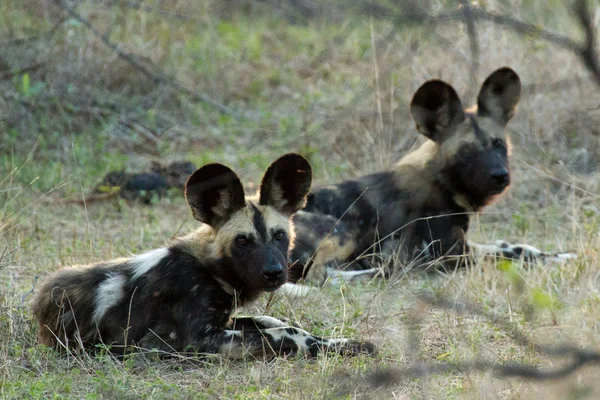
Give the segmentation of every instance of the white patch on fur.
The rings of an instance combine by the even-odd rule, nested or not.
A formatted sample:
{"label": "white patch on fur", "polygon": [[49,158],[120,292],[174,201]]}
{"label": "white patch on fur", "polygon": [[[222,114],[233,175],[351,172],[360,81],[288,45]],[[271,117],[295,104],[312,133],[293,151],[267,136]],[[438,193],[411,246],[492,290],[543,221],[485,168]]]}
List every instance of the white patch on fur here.
{"label": "white patch on fur", "polygon": [[514,244],[501,240],[497,240],[492,244],[481,244],[469,241],[467,243],[470,250],[475,256],[479,257],[501,255],[505,253],[509,254],[515,252],[516,248],[521,250],[519,257],[515,254],[514,259],[522,258],[529,259],[537,258],[543,261],[562,263],[568,260],[576,259],[578,258],[577,254],[568,252],[562,253],[552,253],[544,252],[533,246],[526,244]]}
{"label": "white patch on fur", "polygon": [[241,331],[233,330],[224,330],[225,337],[228,338],[234,337],[241,338]]}
{"label": "white patch on fur", "polygon": [[475,209],[463,194],[456,194],[453,198],[456,204],[464,208],[466,213],[474,213]]}
{"label": "white patch on fur", "polygon": [[276,318],[268,316],[257,316],[252,319],[266,328],[270,328],[285,327],[290,326],[290,325]]}
{"label": "white patch on fur", "polygon": [[[313,336],[307,332],[299,328],[292,327],[294,330],[294,334],[289,334],[286,329],[291,327],[277,327],[263,330],[262,329],[262,333],[268,335],[272,340],[274,342],[280,341],[281,342],[285,339],[291,340],[295,343],[297,350],[298,354],[301,355],[307,354],[309,349],[306,343],[306,339]],[[278,351],[279,349],[275,348],[272,350]]]}
{"label": "white patch on fur", "polygon": [[288,327],[271,328],[261,331],[265,334],[268,334],[272,338],[273,342],[280,341],[287,339],[293,341],[297,348],[298,355],[305,355],[309,353],[310,349],[306,342],[310,338],[314,339],[318,345],[327,349],[328,350],[334,350],[339,351],[351,341],[345,338],[329,339],[322,338],[318,339],[305,330],[295,327],[291,327],[295,330],[293,334],[288,333],[287,330]]}
{"label": "white patch on fur", "polygon": [[145,274],[158,264],[159,262],[169,254],[169,250],[165,248],[160,248],[133,257],[129,262],[133,270],[132,280],[135,280]]}
{"label": "white patch on fur", "polygon": [[578,259],[578,255],[575,253],[570,253],[566,252],[568,253],[558,253],[555,255],[554,256],[557,260],[564,261],[569,260]]}
{"label": "white patch on fur", "polygon": [[500,246],[500,241],[496,241],[497,244],[493,244],[489,245],[476,243],[477,242],[467,241],[467,245],[472,254],[478,257],[482,257],[488,255],[494,255],[499,253],[503,250]]}
{"label": "white patch on fur", "polygon": [[177,337],[177,335],[175,331],[174,331],[170,333],[169,336],[170,339],[175,340]]}
{"label": "white patch on fur", "polygon": [[306,285],[297,284],[289,283],[284,283],[278,290],[278,292],[286,296],[291,297],[306,297],[314,291],[314,288]]}
{"label": "white patch on fur", "polygon": [[217,277],[214,277],[214,278],[225,292],[233,296],[235,292],[235,290],[230,284],[223,280]]}
{"label": "white patch on fur", "polygon": [[334,268],[327,268],[327,275],[331,284],[342,284],[351,280],[357,277],[367,275],[375,275],[380,270],[377,268],[373,268],[365,270],[346,271],[333,269]]}
{"label": "white patch on fur", "polygon": [[93,320],[97,323],[111,307],[121,301],[124,295],[124,287],[126,283],[126,277],[122,274],[115,274],[107,277],[98,287],[96,291],[95,304],[95,308],[92,316]]}
{"label": "white patch on fur", "polygon": [[348,344],[351,341],[348,339],[344,338],[340,338],[338,339],[326,339],[326,344],[329,346],[336,346]]}

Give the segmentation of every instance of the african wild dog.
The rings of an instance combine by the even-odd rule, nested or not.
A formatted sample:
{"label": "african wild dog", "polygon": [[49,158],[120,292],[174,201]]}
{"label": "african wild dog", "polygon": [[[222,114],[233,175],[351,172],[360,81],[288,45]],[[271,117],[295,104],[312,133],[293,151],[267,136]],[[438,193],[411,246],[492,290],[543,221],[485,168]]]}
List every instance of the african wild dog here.
{"label": "african wild dog", "polygon": [[230,319],[230,315],[236,307],[253,301],[262,293],[276,290],[286,281],[288,252],[294,241],[294,231],[290,216],[305,204],[305,198],[310,189],[312,174],[310,164],[299,154],[287,154],[275,161],[264,174],[257,199],[246,199],[241,181],[232,170],[222,164],[209,164],[195,171],[185,185],[185,196],[195,219],[204,223],[198,230],[166,247],[127,259],[120,259],[88,266],[65,268],[52,275],[42,286],[33,301],[33,312],[39,323],[39,338],[41,343],[58,347],[80,346],[86,348],[99,343],[113,346],[137,346],[170,352],[187,350],[204,353],[216,353],[236,358],[246,355],[308,354],[334,351],[342,354],[373,353],[376,349],[371,343],[316,337],[303,330],[271,317],[242,317]]}
{"label": "african wild dog", "polygon": [[477,106],[465,111],[456,92],[449,84],[439,80],[428,81],[419,88],[412,99],[410,110],[419,132],[429,139],[417,149],[404,157],[390,170],[331,185],[316,188],[309,194],[306,207],[294,216],[297,235],[297,245],[293,251],[291,260],[295,261],[292,279],[303,277],[313,281],[323,281],[332,271],[327,264],[351,262],[362,256],[377,253],[385,258],[396,253],[402,265],[421,265],[434,263],[448,268],[464,264],[464,255],[471,251],[497,254],[511,258],[546,256],[531,246],[504,243],[484,246],[468,242],[466,238],[470,216],[495,200],[509,186],[510,180],[508,156],[510,151],[510,142],[504,127],[514,114],[520,95],[521,86],[519,76],[511,68],[501,68],[490,75],[483,84],[478,95]]}

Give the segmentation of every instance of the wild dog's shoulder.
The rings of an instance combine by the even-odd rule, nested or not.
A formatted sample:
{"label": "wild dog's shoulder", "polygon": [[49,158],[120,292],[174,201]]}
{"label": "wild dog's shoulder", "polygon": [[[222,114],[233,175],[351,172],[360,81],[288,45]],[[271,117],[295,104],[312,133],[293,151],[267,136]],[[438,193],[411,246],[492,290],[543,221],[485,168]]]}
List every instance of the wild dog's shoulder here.
{"label": "wild dog's shoulder", "polygon": [[348,241],[352,241],[356,233],[348,223],[338,218],[328,215],[320,213],[316,213],[300,211],[294,216],[293,221],[297,231],[293,252],[297,258],[305,261],[312,256],[315,249],[315,245],[326,239],[333,240],[342,246]]}
{"label": "wild dog's shoulder", "polygon": [[185,235],[172,240],[169,244],[169,248],[173,248],[175,252],[185,257],[193,257],[200,264],[206,266],[210,266],[210,264],[223,257],[222,247],[219,246],[216,229],[206,224],[202,224],[199,228]]}
{"label": "wild dog's shoulder", "polygon": [[[329,233],[335,233],[346,228],[346,224],[338,218],[333,216],[321,213],[317,213],[301,210],[296,213],[293,217],[293,223],[296,228],[302,227],[301,232],[304,233],[320,233],[326,234]],[[301,234],[299,230],[297,234]]]}
{"label": "wild dog's shoulder", "polygon": [[327,214],[346,220],[352,220],[362,225],[375,223],[377,216],[376,208],[387,200],[393,201],[402,195],[402,192],[397,184],[394,171],[381,171],[354,179],[346,180],[334,185],[321,186],[314,189],[309,195],[305,211]]}
{"label": "wild dog's shoulder", "polygon": [[213,269],[214,260],[199,257],[190,250],[189,243],[180,241],[174,243],[167,247],[153,250],[133,257],[127,261],[127,275],[131,280],[131,284],[140,287],[144,284],[153,284],[167,287],[171,287],[175,290],[179,290],[193,284],[196,281],[205,279]]}

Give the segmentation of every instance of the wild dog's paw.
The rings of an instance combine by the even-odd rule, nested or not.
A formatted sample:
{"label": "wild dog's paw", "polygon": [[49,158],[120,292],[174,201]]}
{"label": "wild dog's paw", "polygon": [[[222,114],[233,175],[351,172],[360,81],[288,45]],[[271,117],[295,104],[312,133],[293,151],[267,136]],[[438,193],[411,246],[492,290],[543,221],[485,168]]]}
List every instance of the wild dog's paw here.
{"label": "wild dog's paw", "polygon": [[358,265],[361,265],[360,270],[367,270],[376,271],[378,275],[386,279],[390,278],[396,270],[401,270],[405,266],[401,263],[397,252],[386,253],[382,252],[376,257],[370,257],[358,261]]}
{"label": "wild dog's paw", "polygon": [[311,262],[311,267],[308,271],[304,280],[306,282],[313,285],[318,286],[322,286],[326,281],[328,277],[327,270],[329,269],[324,265],[317,263]]}
{"label": "wild dog's paw", "polygon": [[372,343],[368,341],[361,341],[349,340],[338,349],[338,353],[344,356],[357,356],[363,354],[371,356],[375,356],[377,353],[377,347]]}
{"label": "wild dog's paw", "polygon": [[522,260],[526,262],[544,261],[549,262],[564,262],[571,259],[578,259],[577,254],[573,252],[561,252],[557,253],[545,252],[533,246],[526,244],[512,244],[503,240],[499,240],[493,243],[498,247],[498,253],[503,257],[515,260]]}
{"label": "wild dog's paw", "polygon": [[370,279],[372,278],[380,272],[380,268],[373,268],[365,270],[355,270],[345,271],[329,268],[328,269],[328,282],[333,285],[339,285],[361,277],[367,277]]}
{"label": "wild dog's paw", "polygon": [[560,262],[564,262],[568,260],[572,260],[577,259],[579,258],[577,253],[573,252],[563,252],[561,253],[555,253],[551,256],[551,260],[553,261]]}
{"label": "wild dog's paw", "polygon": [[315,354],[319,352],[323,352],[332,354],[335,353],[344,356],[357,356],[363,354],[373,356],[377,354],[377,348],[373,343],[366,341],[359,341],[347,339],[330,339],[325,343],[314,343],[311,350],[311,353]]}
{"label": "wild dog's paw", "polygon": [[310,286],[296,283],[289,283],[289,282],[282,285],[277,291],[285,296],[293,298],[298,297],[307,297],[311,294],[313,294],[316,289]]}
{"label": "wild dog's paw", "polygon": [[283,318],[279,318],[286,326],[298,328],[303,329],[300,323],[291,319],[286,317],[281,317]]}

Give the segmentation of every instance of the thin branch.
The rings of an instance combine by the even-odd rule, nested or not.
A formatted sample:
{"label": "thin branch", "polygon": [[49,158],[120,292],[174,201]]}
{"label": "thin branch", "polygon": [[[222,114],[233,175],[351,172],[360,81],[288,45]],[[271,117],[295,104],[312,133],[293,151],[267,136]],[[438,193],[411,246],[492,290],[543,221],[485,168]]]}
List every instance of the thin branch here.
{"label": "thin branch", "polygon": [[591,16],[586,0],[577,0],[573,11],[586,36],[585,43],[581,44],[574,40],[564,35],[541,28],[533,24],[502,14],[486,11],[480,8],[469,7],[468,13],[465,9],[433,15],[428,14],[417,7],[411,8],[410,12],[402,14],[396,14],[391,10],[380,7],[374,7],[370,4],[365,7],[366,11],[378,18],[389,18],[397,25],[402,25],[420,23],[441,24],[457,21],[464,21],[468,24],[468,19],[475,21],[488,21],[518,33],[537,37],[574,53],[581,58],[585,66],[593,76],[596,83],[600,86],[600,62],[596,53],[595,46],[596,39]]}
{"label": "thin branch", "polygon": [[16,70],[0,71],[0,80],[4,80],[27,72],[32,72],[37,70],[49,61],[46,59],[39,62],[30,65],[25,67],[20,68]]}
{"label": "thin branch", "polygon": [[205,95],[184,86],[176,80],[170,79],[163,75],[152,71],[140,63],[130,54],[122,50],[105,35],[101,33],[86,19],[79,14],[72,8],[63,1],[57,1],[58,6],[65,11],[75,19],[81,23],[97,37],[120,58],[138,70],[158,84],[163,84],[185,94],[196,101],[205,103],[217,109],[222,113],[239,119],[239,115],[235,111],[224,105],[219,103]]}
{"label": "thin branch", "polygon": [[52,28],[40,36],[35,36],[23,38],[16,38],[0,41],[0,46],[18,46],[41,40],[50,40],[58,30],[64,22],[65,22],[66,18],[60,18],[55,25],[52,26]]}
{"label": "thin branch", "polygon": [[469,76],[470,84],[465,96],[470,102],[471,96],[475,93],[476,87],[476,77],[479,66],[479,57],[480,55],[478,38],[476,30],[475,21],[472,17],[472,9],[468,0],[459,0],[462,6],[464,14],[464,18],[470,43],[471,59],[471,66]]}
{"label": "thin branch", "polygon": [[25,293],[21,296],[21,303],[23,304],[27,298],[27,297],[33,293],[34,293],[36,284],[39,278],[39,277],[37,274],[34,278],[32,285],[29,291]]}
{"label": "thin branch", "polygon": [[160,15],[164,17],[171,18],[181,21],[195,21],[198,19],[193,17],[186,15],[165,10],[155,7],[149,6],[144,4],[140,1],[120,0],[120,1],[124,6],[145,12],[150,13],[154,13]]}
{"label": "thin branch", "polygon": [[460,373],[493,371],[498,378],[517,378],[540,381],[557,380],[565,377],[590,364],[600,366],[600,353],[571,346],[549,346],[539,345],[534,342],[512,324],[502,319],[490,315],[479,307],[446,299],[428,294],[418,294],[418,299],[426,304],[443,309],[449,309],[463,314],[468,312],[482,316],[488,319],[496,326],[508,332],[520,346],[528,347],[540,354],[551,357],[570,357],[570,362],[556,369],[544,369],[533,366],[514,363],[501,364],[487,360],[476,359],[464,362],[452,363],[417,363],[405,368],[391,368],[377,371],[368,376],[367,380],[373,385],[377,387],[397,384],[405,380],[423,377],[430,375],[461,372]]}
{"label": "thin branch", "polygon": [[403,369],[392,368],[378,371],[371,375],[368,379],[372,385],[378,387],[396,384],[405,380],[452,372],[454,373],[458,372],[462,373],[491,371],[495,373],[497,377],[504,378],[517,378],[540,381],[556,380],[564,378],[570,375],[580,369],[590,364],[596,364],[600,365],[600,353],[577,350],[572,355],[574,359],[571,363],[559,368],[546,370],[527,365],[509,364],[504,365],[484,360],[475,360],[468,362],[456,364],[445,363],[433,364],[431,365],[424,363],[417,364]]}
{"label": "thin branch", "polygon": [[592,20],[589,9],[585,0],[578,0],[573,10],[583,29],[585,34],[585,45],[579,49],[579,55],[583,62],[591,73],[592,73],[597,84],[600,85],[600,64],[595,46],[596,40]]}

